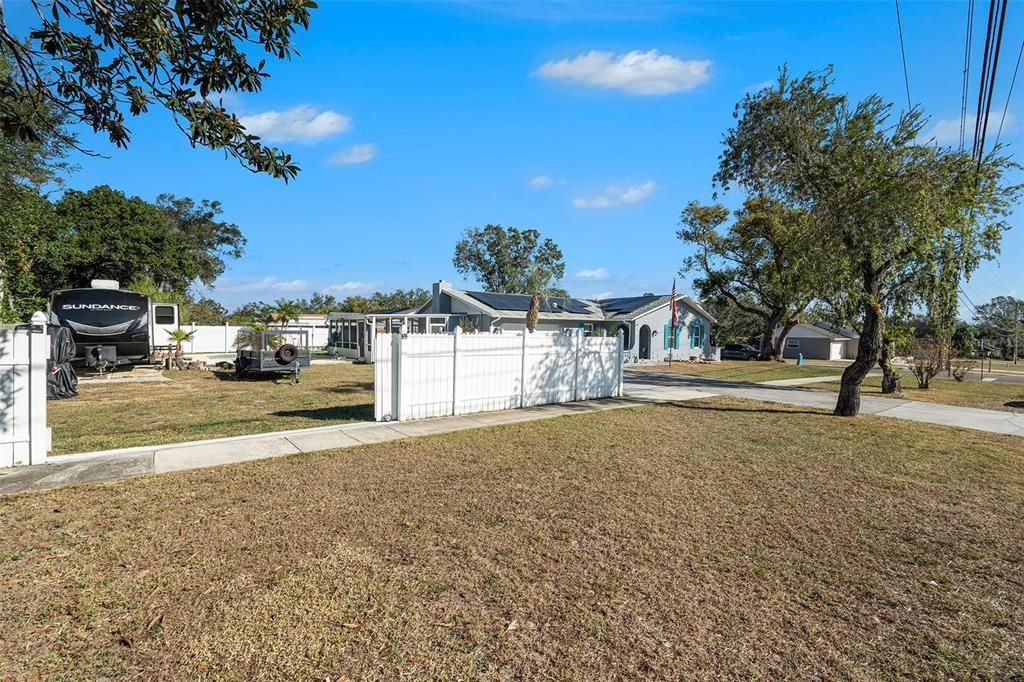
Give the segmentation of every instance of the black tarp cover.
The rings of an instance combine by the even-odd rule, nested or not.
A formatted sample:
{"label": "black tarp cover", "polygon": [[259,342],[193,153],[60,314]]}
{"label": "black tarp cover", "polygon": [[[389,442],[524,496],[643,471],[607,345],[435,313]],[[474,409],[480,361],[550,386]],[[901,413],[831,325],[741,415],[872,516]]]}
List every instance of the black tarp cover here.
{"label": "black tarp cover", "polygon": [[71,363],[76,353],[76,347],[69,328],[49,324],[47,328],[50,340],[50,353],[49,372],[47,378],[47,400],[53,400],[71,398],[78,396],[77,388],[78,380]]}

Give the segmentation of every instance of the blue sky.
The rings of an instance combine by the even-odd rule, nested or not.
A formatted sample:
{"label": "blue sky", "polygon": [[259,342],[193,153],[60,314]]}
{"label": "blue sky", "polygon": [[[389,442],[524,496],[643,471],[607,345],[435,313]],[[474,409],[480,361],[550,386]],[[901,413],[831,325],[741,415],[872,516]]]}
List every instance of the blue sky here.
{"label": "blue sky", "polygon": [[[906,101],[894,3],[651,3],[344,3],[327,1],[314,14],[310,30],[298,36],[299,59],[267,65],[272,75],[261,94],[228,97],[229,108],[297,158],[303,173],[290,184],[254,175],[216,153],[190,147],[160,111],[129,122],[135,138],[129,150],[112,150],[88,133],[82,139],[111,158],[82,158],[68,186],[85,189],[102,182],[151,200],[161,192],[223,201],[226,218],[238,224],[250,241],[245,256],[232,264],[210,294],[231,307],[247,300],[302,296],[321,289],[342,296],[398,287],[426,286],[440,278],[468,285],[451,267],[452,248],[464,228],[492,223],[536,228],[563,247],[567,268],[564,285],[577,296],[620,295],[667,291],[686,251],[675,235],[680,210],[690,199],[709,200],[721,137],[744,90],[766,84],[784,62],[796,73],[835,64],[837,85],[857,98],[875,91],[904,107]],[[958,131],[966,2],[901,3],[912,98],[926,109],[939,131]],[[1016,215],[999,261],[984,268],[964,288],[977,304],[998,293],[1020,292],[1024,236]],[[993,116],[999,118],[1024,30],[1024,15],[1009,8]],[[1020,135],[1013,101],[1001,139],[1015,149]],[[28,21],[27,3],[14,2],[7,11],[16,28]],[[975,35],[977,65],[984,35]],[[970,91],[977,97],[977,67]],[[979,8],[976,24],[984,24],[984,8]]]}

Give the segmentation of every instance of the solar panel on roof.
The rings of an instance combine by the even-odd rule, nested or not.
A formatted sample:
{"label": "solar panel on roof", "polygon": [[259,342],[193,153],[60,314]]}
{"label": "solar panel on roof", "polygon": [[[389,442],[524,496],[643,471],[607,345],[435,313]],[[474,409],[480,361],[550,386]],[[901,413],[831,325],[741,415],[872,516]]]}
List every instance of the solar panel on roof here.
{"label": "solar panel on roof", "polygon": [[[464,292],[469,296],[494,309],[527,312],[530,305],[530,296],[522,294],[510,294],[486,292]],[[541,300],[541,312],[554,313],[588,314],[592,311],[579,300],[570,298],[552,297],[545,301]]]}
{"label": "solar panel on roof", "polygon": [[635,297],[631,297],[608,299],[600,301],[599,305],[606,314],[613,315],[618,315],[627,314],[635,311],[656,301],[661,296],[639,296]]}

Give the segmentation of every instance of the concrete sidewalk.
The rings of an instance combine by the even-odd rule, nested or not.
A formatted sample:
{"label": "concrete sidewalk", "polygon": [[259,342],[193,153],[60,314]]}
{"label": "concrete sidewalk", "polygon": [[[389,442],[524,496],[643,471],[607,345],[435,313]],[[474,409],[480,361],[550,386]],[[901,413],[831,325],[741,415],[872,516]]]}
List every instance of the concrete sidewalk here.
{"label": "concrete sidewalk", "polygon": [[[692,399],[694,391],[702,396],[725,395],[754,400],[831,410],[835,407],[837,393],[828,391],[808,390],[794,387],[727,381],[691,376],[643,371],[626,371],[625,393],[630,397],[663,400],[677,400]],[[1024,414],[864,395],[861,399],[861,414],[883,416],[1007,435],[1024,436]]]}
{"label": "concrete sidewalk", "polygon": [[[602,399],[416,421],[383,423],[367,422],[155,446],[148,446],[51,457],[48,464],[0,469],[0,495],[47,489],[71,484],[107,481],[150,474],[172,472],[309,452],[350,447],[411,437],[452,432],[462,430],[630,407],[646,404],[645,398]],[[706,397],[705,393],[693,392],[693,397]],[[684,396],[688,391],[677,389],[676,394]]]}

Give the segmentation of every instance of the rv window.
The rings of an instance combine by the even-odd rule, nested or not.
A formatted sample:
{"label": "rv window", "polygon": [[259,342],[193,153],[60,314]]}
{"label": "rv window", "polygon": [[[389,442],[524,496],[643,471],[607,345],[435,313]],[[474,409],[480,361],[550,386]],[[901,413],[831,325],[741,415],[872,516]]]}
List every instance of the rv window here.
{"label": "rv window", "polygon": [[154,320],[156,324],[175,324],[175,310],[174,306],[162,305],[160,306],[155,306],[154,313]]}

